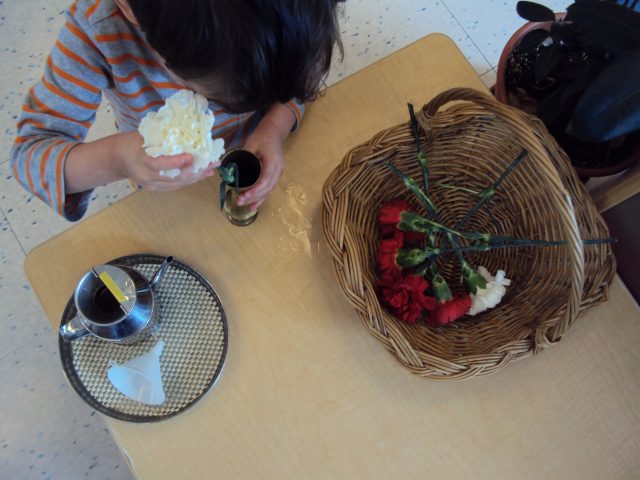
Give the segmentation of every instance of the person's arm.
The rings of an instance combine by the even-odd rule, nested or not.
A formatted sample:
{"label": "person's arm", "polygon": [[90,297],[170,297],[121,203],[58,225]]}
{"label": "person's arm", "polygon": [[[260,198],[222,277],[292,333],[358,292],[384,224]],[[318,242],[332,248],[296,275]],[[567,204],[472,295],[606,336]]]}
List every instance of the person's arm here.
{"label": "person's arm", "polygon": [[141,137],[136,132],[116,135],[92,142],[83,143],[89,129],[93,122],[102,97],[102,91],[110,87],[109,66],[91,39],[90,27],[81,3],[75,3],[67,13],[67,20],[47,61],[43,78],[28,92],[18,123],[18,131],[11,153],[11,164],[14,176],[24,187],[70,221],[79,220],[87,210],[91,191],[95,187],[129,177],[144,188],[152,190],[167,190],[177,188],[213,174],[213,167],[193,175],[190,169],[184,170],[178,178],[172,179],[160,175],[159,170],[187,167],[191,162],[191,156],[185,155],[152,159],[143,153]]}
{"label": "person's arm", "polygon": [[47,60],[43,77],[27,94],[18,123],[18,130],[11,154],[11,163],[15,178],[28,190],[69,220],[78,220],[85,212],[89,197],[89,191],[82,195],[67,196],[64,180],[64,164],[70,151],[85,138],[89,128],[93,122],[102,97],[102,91],[109,86],[108,67],[104,59],[90,42],[83,26],[87,23],[75,3],[66,14],[67,22],[60,32],[57,40]]}
{"label": "person's arm", "polygon": [[[214,167],[210,166],[198,173],[194,173],[188,168],[194,164],[190,154],[185,154],[153,158],[146,155],[142,147],[143,139],[136,131],[109,136],[92,142],[80,144],[72,148],[67,156],[64,168],[65,184],[67,194],[82,192],[116,181],[129,178],[145,190],[156,191],[173,190],[214,174]],[[176,179],[161,175],[160,170],[184,169]]]}
{"label": "person's arm", "polygon": [[305,109],[305,105],[301,102],[294,98],[284,104],[293,114],[295,118],[295,122],[293,126],[291,131],[295,131],[298,127],[304,115]]}
{"label": "person's arm", "polygon": [[273,104],[245,143],[244,148],[253,152],[261,158],[263,170],[259,181],[254,188],[244,193],[239,199],[238,204],[250,204],[255,210],[264,202],[277,183],[284,170],[284,157],[282,145],[290,132],[297,127],[302,117],[303,105],[293,101],[286,104]]}

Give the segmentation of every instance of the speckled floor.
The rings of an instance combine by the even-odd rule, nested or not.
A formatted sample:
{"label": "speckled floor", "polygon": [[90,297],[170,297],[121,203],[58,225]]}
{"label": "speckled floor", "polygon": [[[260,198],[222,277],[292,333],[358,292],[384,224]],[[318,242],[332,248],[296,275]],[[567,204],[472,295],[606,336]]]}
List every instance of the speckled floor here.
{"label": "speckled floor", "polygon": [[[32,248],[70,226],[20,188],[13,178],[8,163],[8,154],[15,132],[16,119],[24,94],[40,75],[47,54],[63,21],[63,12],[70,0],[0,0],[0,150],[6,152],[0,159],[0,382],[0,480],[54,479],[130,479],[132,475],[105,427],[101,417],[84,404],[66,383],[58,361],[56,337],[27,281],[23,268],[24,257]],[[452,38],[487,85],[494,84],[495,70],[502,47],[512,32],[523,23],[515,13],[515,0],[347,0],[342,21],[342,33],[345,49],[344,63],[335,65],[328,80],[330,85],[431,32],[443,32]],[[129,184],[122,182],[97,191],[93,198],[90,215],[130,193]],[[101,108],[90,138],[97,138],[114,132],[108,104]],[[558,11],[565,7],[566,1],[548,0],[544,3]]]}

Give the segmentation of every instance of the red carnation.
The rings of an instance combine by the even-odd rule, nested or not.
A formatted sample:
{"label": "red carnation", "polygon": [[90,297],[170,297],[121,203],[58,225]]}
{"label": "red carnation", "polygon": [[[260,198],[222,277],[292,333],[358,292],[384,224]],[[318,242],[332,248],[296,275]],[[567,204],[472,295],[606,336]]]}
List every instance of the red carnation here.
{"label": "red carnation", "polygon": [[408,202],[407,202],[401,198],[396,198],[388,202],[380,208],[379,213],[378,220],[381,227],[384,225],[391,225],[395,227],[400,221],[400,214],[404,211],[411,211],[412,209]]}
{"label": "red carnation", "polygon": [[400,198],[391,200],[382,206],[379,211],[378,220],[380,230],[382,237],[386,238],[394,235],[394,233],[398,230],[397,226],[400,221],[400,215],[402,211],[411,211],[411,206],[404,200]]}
{"label": "red carnation", "polygon": [[409,275],[403,279],[394,282],[387,278],[380,281],[379,286],[381,287],[380,296],[382,302],[389,307],[390,311],[398,318],[407,323],[415,323],[421,316],[424,310],[432,310],[435,306],[435,298],[426,296],[424,292],[429,287],[429,283],[424,278],[414,275]]}
{"label": "red carnation", "polygon": [[421,276],[415,275],[408,275],[402,282],[411,293],[412,300],[419,305],[422,309],[431,311],[435,308],[436,304],[435,298],[424,294],[425,290],[429,287],[429,282]]}
{"label": "red carnation", "polygon": [[[401,220],[400,215],[403,211],[413,211],[411,205],[401,198],[397,198],[388,202],[380,208],[378,218],[380,232],[383,238],[388,238],[395,235],[398,230],[398,224]],[[408,245],[415,246],[422,245],[424,241],[424,234],[420,232],[405,231],[405,240]]]}
{"label": "red carnation", "polygon": [[450,323],[461,317],[469,311],[472,304],[472,300],[470,295],[466,295],[464,296],[456,297],[451,300],[437,304],[431,313],[427,321],[432,326],[442,325]]}
{"label": "red carnation", "polygon": [[388,280],[394,283],[400,281],[402,277],[402,272],[400,267],[396,261],[398,250],[402,248],[404,241],[404,234],[400,231],[396,231],[393,237],[391,238],[381,240],[378,250],[378,266],[381,278]]}
{"label": "red carnation", "polygon": [[409,324],[413,324],[417,322],[421,318],[423,311],[420,306],[416,303],[409,303],[402,309],[395,314],[401,320]]}

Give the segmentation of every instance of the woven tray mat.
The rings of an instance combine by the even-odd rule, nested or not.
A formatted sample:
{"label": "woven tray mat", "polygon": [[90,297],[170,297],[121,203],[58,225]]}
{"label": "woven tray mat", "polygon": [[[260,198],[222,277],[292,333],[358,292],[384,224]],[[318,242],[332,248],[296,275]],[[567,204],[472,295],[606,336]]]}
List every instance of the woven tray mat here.
{"label": "woven tray mat", "polygon": [[[122,420],[136,422],[147,422],[163,420],[179,413],[190,407],[207,393],[220,375],[226,355],[228,340],[228,331],[225,313],[216,293],[204,277],[186,265],[174,260],[165,274],[157,292],[161,307],[160,327],[158,333],[145,341],[132,345],[114,344],[89,335],[72,342],[66,342],[59,337],[59,347],[63,369],[71,385],[90,406],[107,415]],[[120,364],[150,350],[160,339],[164,340],[165,346],[160,359],[166,401],[160,406],[150,406],[129,399],[116,390],[106,376],[110,360]],[[109,263],[133,267],[150,279],[164,258],[156,255],[134,255],[116,259]],[[75,316],[76,310],[72,298],[67,305],[60,324],[68,322]]]}

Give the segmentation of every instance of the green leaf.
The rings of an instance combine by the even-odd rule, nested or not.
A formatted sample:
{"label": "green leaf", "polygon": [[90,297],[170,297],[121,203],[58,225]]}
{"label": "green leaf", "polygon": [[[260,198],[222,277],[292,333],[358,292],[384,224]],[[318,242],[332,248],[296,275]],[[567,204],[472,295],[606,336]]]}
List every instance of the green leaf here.
{"label": "green leaf", "polygon": [[586,142],[604,142],[640,130],[640,63],[640,47],[634,51],[610,63],[593,81],[583,92],[575,107],[571,120],[568,126],[568,133]]}
{"label": "green leaf", "polygon": [[517,46],[517,50],[522,51],[528,51],[536,49],[541,43],[549,37],[549,31],[544,29],[535,29],[530,32],[523,37],[520,41]]}
{"label": "green leaf", "polygon": [[432,251],[428,249],[399,249],[396,258],[396,262],[401,268],[405,268],[412,267],[419,265],[425,261],[433,255]]}
{"label": "green leaf", "polygon": [[434,266],[431,271],[431,277],[430,279],[432,290],[436,299],[441,300],[447,301],[452,299],[453,297],[452,293],[445,279],[436,271]]}
{"label": "green leaf", "polygon": [[516,9],[519,16],[531,22],[538,22],[555,21],[555,15],[553,11],[547,7],[530,1],[519,1],[516,6]]}
{"label": "green leaf", "polygon": [[470,293],[476,294],[478,287],[482,289],[486,288],[487,283],[485,279],[474,269],[465,261],[462,265],[462,273],[464,281]]}
{"label": "green leaf", "polygon": [[587,37],[596,45],[610,52],[615,56],[619,57],[636,48],[640,48],[640,13],[616,3],[597,0],[579,0],[568,7],[566,20],[573,22],[575,29]]}
{"label": "green leaf", "polygon": [[439,229],[434,223],[414,212],[406,211],[400,213],[400,221],[398,224],[398,229],[405,231],[411,231],[425,233],[431,233],[439,231]]}
{"label": "green leaf", "polygon": [[234,184],[236,175],[234,174],[237,170],[237,163],[232,163],[227,166],[222,166],[218,167],[221,177],[222,181],[226,184],[230,185]]}
{"label": "green leaf", "polygon": [[542,50],[536,62],[534,70],[535,78],[536,82],[540,82],[551,75],[560,62],[562,57],[559,43],[555,43],[552,45]]}
{"label": "green leaf", "polygon": [[237,163],[233,163],[232,165],[233,171],[234,184],[236,192],[238,191],[239,185],[239,174],[238,165]]}

